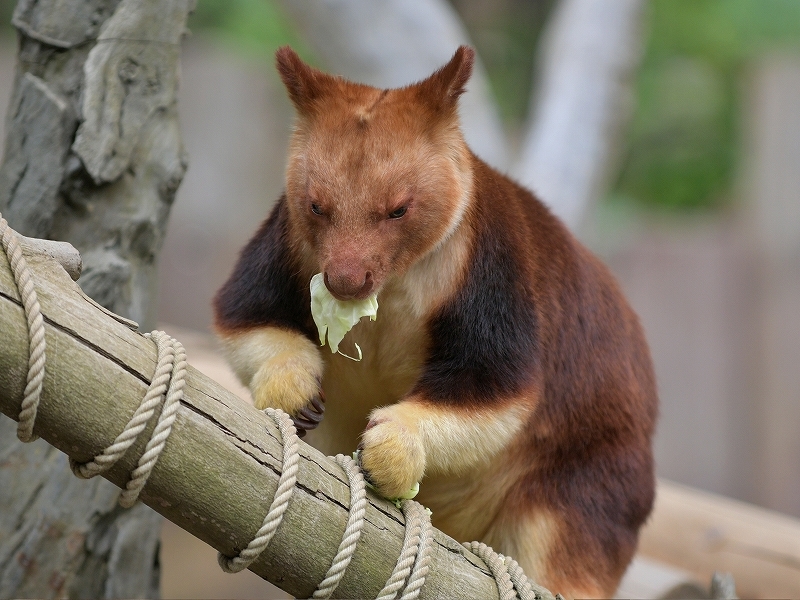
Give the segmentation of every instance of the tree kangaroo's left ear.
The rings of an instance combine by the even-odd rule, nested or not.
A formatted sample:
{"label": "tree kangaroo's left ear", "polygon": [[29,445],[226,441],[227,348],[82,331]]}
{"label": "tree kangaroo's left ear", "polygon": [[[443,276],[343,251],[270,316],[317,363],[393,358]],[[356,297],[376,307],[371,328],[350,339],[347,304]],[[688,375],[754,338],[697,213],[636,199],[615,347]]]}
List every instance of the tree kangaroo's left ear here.
{"label": "tree kangaroo's left ear", "polygon": [[416,84],[418,98],[436,111],[452,111],[456,108],[458,98],[465,90],[465,86],[472,73],[475,55],[474,49],[462,44],[457,50],[449,62],[426,79]]}

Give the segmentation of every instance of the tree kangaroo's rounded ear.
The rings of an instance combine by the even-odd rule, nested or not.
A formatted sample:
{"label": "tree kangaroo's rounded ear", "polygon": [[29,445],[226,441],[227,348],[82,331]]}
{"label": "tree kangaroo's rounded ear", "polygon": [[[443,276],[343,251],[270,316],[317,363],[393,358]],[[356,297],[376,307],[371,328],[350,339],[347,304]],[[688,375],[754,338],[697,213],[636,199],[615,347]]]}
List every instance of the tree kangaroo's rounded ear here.
{"label": "tree kangaroo's rounded ear", "polygon": [[330,88],[335,78],[306,64],[290,46],[283,46],[276,51],[276,67],[290,98],[300,115],[310,114],[313,110],[315,104]]}
{"label": "tree kangaroo's rounded ear", "polygon": [[449,62],[426,79],[416,84],[418,98],[436,111],[445,111],[450,112],[456,108],[458,98],[465,90],[465,86],[472,73],[475,56],[474,50],[468,46],[462,45],[457,50]]}

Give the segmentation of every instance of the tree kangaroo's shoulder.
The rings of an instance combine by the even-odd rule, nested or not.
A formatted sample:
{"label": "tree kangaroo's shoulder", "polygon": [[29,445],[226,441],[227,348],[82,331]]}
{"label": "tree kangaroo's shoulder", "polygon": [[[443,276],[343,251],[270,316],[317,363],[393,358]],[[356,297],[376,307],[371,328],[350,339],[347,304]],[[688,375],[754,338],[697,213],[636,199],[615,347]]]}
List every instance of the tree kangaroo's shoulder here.
{"label": "tree kangaroo's shoulder", "polygon": [[268,325],[282,326],[294,329],[300,328],[304,333],[312,333],[310,313],[310,295],[307,283],[303,278],[300,263],[292,249],[287,214],[286,197],[282,196],[276,203],[270,214],[241,252],[232,274],[216,295],[214,301],[218,327],[224,329],[237,329]]}

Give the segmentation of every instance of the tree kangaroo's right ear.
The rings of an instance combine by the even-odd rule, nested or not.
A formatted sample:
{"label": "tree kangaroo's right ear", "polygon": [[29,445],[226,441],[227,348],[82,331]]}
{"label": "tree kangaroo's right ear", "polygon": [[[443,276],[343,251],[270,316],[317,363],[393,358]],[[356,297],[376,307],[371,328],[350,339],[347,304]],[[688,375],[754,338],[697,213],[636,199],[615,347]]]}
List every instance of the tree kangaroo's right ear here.
{"label": "tree kangaroo's right ear", "polygon": [[313,112],[315,104],[330,89],[335,80],[333,77],[306,64],[290,46],[283,46],[276,51],[276,66],[281,78],[296,109],[300,115],[307,115]]}

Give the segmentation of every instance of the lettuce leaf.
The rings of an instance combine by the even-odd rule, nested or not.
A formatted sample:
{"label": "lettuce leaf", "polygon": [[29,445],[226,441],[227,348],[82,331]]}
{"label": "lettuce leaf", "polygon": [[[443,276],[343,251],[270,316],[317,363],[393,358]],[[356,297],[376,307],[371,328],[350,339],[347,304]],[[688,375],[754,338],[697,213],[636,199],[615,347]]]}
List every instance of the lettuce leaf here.
{"label": "lettuce leaf", "polygon": [[[362,300],[341,301],[332,296],[325,285],[323,273],[319,273],[313,276],[310,283],[311,301],[311,312],[319,333],[320,344],[324,346],[327,338],[327,342],[333,353],[337,353],[339,344],[350,329],[363,317],[368,316],[372,322],[376,320],[378,306],[377,295],[374,294]],[[361,360],[361,349],[356,345],[360,357],[353,360]],[[344,356],[350,357],[340,352]]]}

